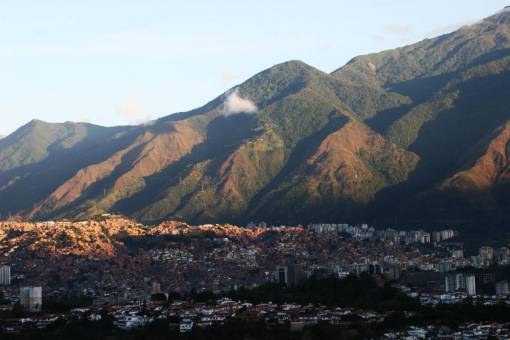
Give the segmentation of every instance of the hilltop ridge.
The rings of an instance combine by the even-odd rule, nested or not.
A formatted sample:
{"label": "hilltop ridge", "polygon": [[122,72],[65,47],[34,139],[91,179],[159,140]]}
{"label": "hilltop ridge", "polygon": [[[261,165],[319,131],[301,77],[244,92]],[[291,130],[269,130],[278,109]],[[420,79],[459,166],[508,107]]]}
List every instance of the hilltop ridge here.
{"label": "hilltop ridge", "polygon": [[228,222],[243,223],[252,220],[287,223],[340,220],[351,222],[398,223],[405,225],[475,224],[504,225],[510,220],[507,167],[508,122],[510,117],[510,12],[505,10],[477,23],[438,37],[400,48],[357,57],[330,74],[296,60],[281,63],[261,72],[197,109],[160,118],[147,125],[106,128],[83,123],[55,124],[34,120],[0,141],[0,212],[4,217],[9,213],[35,219],[89,216],[105,212],[119,212],[148,223],[175,218],[193,222]]}

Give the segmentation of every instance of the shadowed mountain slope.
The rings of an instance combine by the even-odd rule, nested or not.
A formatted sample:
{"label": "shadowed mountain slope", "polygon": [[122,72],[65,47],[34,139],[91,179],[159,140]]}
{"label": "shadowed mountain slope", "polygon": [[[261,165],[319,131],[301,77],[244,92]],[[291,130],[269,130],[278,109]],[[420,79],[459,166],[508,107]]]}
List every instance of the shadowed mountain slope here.
{"label": "shadowed mountain slope", "polygon": [[510,219],[508,153],[510,114],[510,13],[508,9],[458,31],[401,48],[356,58],[330,75],[299,61],[288,61],[265,70],[195,110],[166,116],[146,126],[107,128],[77,123],[55,124],[33,121],[0,141],[0,212],[4,216],[9,213],[35,218],[78,217],[105,212],[118,212],[149,222],[178,217],[193,222],[244,222],[263,219],[275,223],[305,223],[315,221],[373,222],[387,225],[396,222],[404,226],[477,223],[503,225]]}

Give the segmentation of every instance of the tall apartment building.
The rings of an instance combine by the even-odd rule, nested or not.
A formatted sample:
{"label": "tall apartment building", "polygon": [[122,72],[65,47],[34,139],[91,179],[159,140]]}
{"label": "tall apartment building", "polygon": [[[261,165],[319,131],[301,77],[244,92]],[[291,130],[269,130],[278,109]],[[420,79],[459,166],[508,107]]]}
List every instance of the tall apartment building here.
{"label": "tall apartment building", "polygon": [[306,278],[303,269],[298,265],[291,264],[286,266],[279,266],[276,271],[275,276],[277,282],[281,284],[283,283],[289,287],[298,285],[300,283]]}
{"label": "tall apartment building", "polygon": [[445,292],[449,292],[466,291],[466,279],[465,274],[461,273],[460,273],[450,272],[452,273],[447,273],[445,276]]}
{"label": "tall apartment building", "polygon": [[438,231],[432,233],[432,240],[435,242],[439,242],[447,240],[452,238],[455,237],[455,231],[450,229],[446,230]]}
{"label": "tall apartment building", "polygon": [[20,290],[20,303],[23,308],[27,311],[32,312],[40,312],[42,309],[42,287],[21,287]]}
{"label": "tall apartment building", "polygon": [[[470,295],[474,295],[482,293],[485,294],[493,294],[496,283],[496,278],[495,273],[488,271],[477,271],[475,272],[451,272],[445,273],[444,280],[445,278],[444,284],[445,292],[465,292]],[[501,282],[501,292],[504,292],[504,283]]]}
{"label": "tall apartment building", "polygon": [[153,281],[152,283],[151,290],[151,294],[153,295],[162,293],[161,292],[161,286],[159,282],[157,281]]}
{"label": "tall apartment building", "polygon": [[11,270],[10,266],[6,265],[2,265],[1,267],[0,265],[0,286],[7,286],[11,284]]}
{"label": "tall apartment building", "polygon": [[470,295],[476,295],[477,291],[476,284],[476,276],[473,274],[469,274],[465,276],[466,288],[467,294]]}

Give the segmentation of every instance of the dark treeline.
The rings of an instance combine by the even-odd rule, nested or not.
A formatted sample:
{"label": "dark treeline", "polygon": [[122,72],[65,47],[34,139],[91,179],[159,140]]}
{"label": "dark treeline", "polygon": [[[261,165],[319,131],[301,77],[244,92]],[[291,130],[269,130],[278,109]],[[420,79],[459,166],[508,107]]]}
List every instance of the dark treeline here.
{"label": "dark treeline", "polygon": [[130,331],[123,331],[113,328],[113,325],[105,325],[105,323],[77,320],[67,324],[59,323],[44,331],[35,331],[20,335],[0,334],[2,340],[100,340],[166,340],[170,339],[197,340],[209,340],[213,339],[232,340],[253,340],[257,339],[272,340],[286,339],[291,340],[360,339],[374,337],[382,334],[382,330],[368,327],[365,323],[357,322],[348,325],[336,326],[324,323],[298,331],[293,331],[289,324],[275,325],[269,325],[262,321],[247,321],[235,319],[229,320],[223,325],[204,328],[196,327],[190,334],[180,334],[177,328],[169,324],[168,320],[158,320],[142,328]]}
{"label": "dark treeline", "polygon": [[[369,309],[374,310],[398,310],[415,309],[418,303],[417,299],[411,299],[397,289],[387,285],[379,286],[373,277],[364,274],[360,276],[351,275],[341,280],[333,277],[322,279],[311,278],[300,285],[295,287],[287,287],[274,283],[268,284],[252,289],[244,288],[229,292],[226,296],[234,300],[245,301],[255,303],[271,302],[281,304],[286,303],[311,304],[320,304],[332,307],[337,306]],[[196,301],[204,302],[221,297],[207,292],[192,294],[188,297]]]}

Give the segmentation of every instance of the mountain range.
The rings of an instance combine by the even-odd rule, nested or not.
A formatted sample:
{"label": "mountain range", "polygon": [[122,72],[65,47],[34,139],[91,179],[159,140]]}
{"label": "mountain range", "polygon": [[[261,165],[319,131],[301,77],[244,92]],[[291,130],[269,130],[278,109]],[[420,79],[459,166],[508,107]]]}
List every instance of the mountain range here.
{"label": "mountain range", "polygon": [[78,218],[105,212],[117,212],[147,223],[170,219],[182,219],[192,223],[205,222],[245,223],[252,220],[276,223],[303,223],[325,221],[364,222],[430,228],[441,225],[466,226],[503,226],[510,221],[510,10],[505,10],[473,25],[463,27],[455,32],[396,49],[357,57],[332,73],[326,73],[299,61],[288,61],[265,70],[195,110],[170,115],[140,126],[103,127],[84,123],[50,123],[34,120],[0,140],[0,214],[33,219]]}

